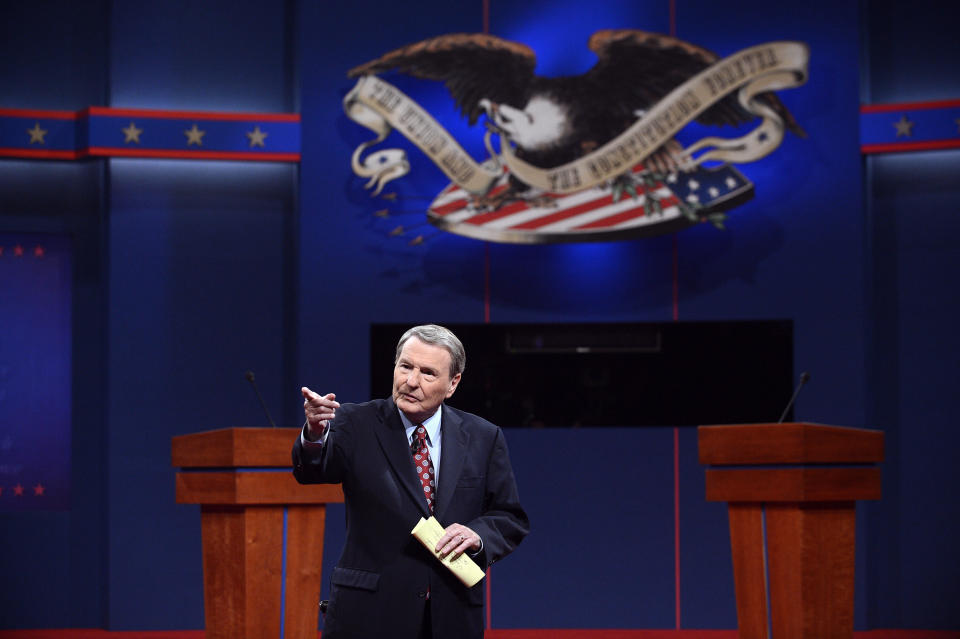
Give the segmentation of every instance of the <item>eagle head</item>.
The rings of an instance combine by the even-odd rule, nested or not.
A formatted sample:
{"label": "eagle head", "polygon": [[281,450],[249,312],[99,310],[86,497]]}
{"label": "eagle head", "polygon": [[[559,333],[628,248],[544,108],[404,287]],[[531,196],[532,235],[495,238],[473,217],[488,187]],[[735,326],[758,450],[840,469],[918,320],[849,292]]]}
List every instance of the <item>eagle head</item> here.
{"label": "eagle head", "polygon": [[567,108],[545,95],[534,95],[521,110],[508,104],[493,102],[485,98],[480,100],[478,105],[483,109],[497,131],[521,148],[530,151],[547,150],[563,144],[571,131],[570,119]]}

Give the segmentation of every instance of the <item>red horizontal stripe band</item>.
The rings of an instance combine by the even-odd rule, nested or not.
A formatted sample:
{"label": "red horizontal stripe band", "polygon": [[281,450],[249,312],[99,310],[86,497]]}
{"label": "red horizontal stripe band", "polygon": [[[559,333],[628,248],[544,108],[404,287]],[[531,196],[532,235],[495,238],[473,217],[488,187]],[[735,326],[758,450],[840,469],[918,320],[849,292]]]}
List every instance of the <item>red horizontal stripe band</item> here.
{"label": "red horizontal stripe band", "polygon": [[82,157],[86,157],[87,153],[83,151],[63,150],[35,149],[11,148],[0,148],[0,156],[5,157],[17,157],[39,159],[63,159],[74,160]]}
{"label": "red horizontal stripe band", "polygon": [[866,154],[932,150],[939,150],[956,148],[960,148],[960,139],[952,140],[923,141],[911,142],[872,144],[861,145],[861,153]]}
{"label": "red horizontal stripe band", "polygon": [[466,207],[469,203],[469,199],[465,198],[454,200],[444,205],[431,209],[431,212],[436,215],[441,217],[460,210]]}
{"label": "red horizontal stripe band", "polygon": [[179,159],[208,159],[295,162],[300,161],[301,155],[297,153],[226,151],[187,151],[156,149],[136,149],[97,147],[90,147],[88,151],[90,155],[99,156],[168,158]]}
{"label": "red horizontal stripe band", "polygon": [[613,203],[613,195],[606,195],[590,201],[544,216],[513,226],[510,228],[525,230],[531,230],[538,229],[553,223],[561,221],[604,207]]}
{"label": "red horizontal stripe band", "polygon": [[19,109],[0,108],[0,117],[11,117],[28,118],[47,119],[76,120],[78,117],[78,112],[69,111],[53,110]]}
{"label": "red horizontal stripe band", "polygon": [[[613,227],[630,220],[638,217],[642,217],[646,215],[645,206],[641,205],[639,207],[632,209],[590,222],[581,226],[575,227],[575,230],[587,230],[591,229]],[[679,200],[674,196],[669,196],[660,200],[661,208],[665,209],[679,205]]]}
{"label": "red horizontal stripe band", "polygon": [[574,227],[574,230],[588,230],[600,228],[608,228],[635,218],[642,217],[645,215],[645,207],[641,205],[623,212],[588,223],[580,226]]}
{"label": "red horizontal stripe band", "polygon": [[478,214],[464,221],[468,224],[479,226],[495,220],[510,216],[516,213],[528,210],[530,208],[525,201],[517,201],[502,206],[498,209],[484,213]]}
{"label": "red horizontal stripe band", "polygon": [[[485,636],[489,639],[738,639],[738,630],[694,629],[569,629],[561,628],[523,629],[486,629]],[[0,630],[0,639],[202,639],[206,636],[204,630],[130,631],[111,631],[99,629],[30,629],[26,630]],[[851,636],[855,639],[958,639],[957,630],[876,629],[862,631],[854,630]],[[322,632],[318,630],[314,636],[318,639],[322,638]]]}
{"label": "red horizontal stripe band", "polygon": [[98,107],[91,106],[83,111],[89,115],[102,116],[177,119],[204,120],[251,121],[300,122],[301,118],[300,114],[294,113],[244,113],[222,112],[187,111]]}
{"label": "red horizontal stripe band", "polygon": [[873,104],[861,105],[861,113],[894,112],[912,110],[923,110],[960,107],[960,99],[955,99],[951,100],[946,100],[915,102],[880,104]]}

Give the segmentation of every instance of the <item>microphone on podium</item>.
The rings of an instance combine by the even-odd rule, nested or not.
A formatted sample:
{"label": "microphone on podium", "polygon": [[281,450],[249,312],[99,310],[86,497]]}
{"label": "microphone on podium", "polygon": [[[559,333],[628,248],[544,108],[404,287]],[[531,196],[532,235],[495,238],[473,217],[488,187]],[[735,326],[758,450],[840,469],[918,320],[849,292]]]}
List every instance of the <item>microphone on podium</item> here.
{"label": "microphone on podium", "polygon": [[805,371],[800,374],[799,382],[780,418],[777,423],[782,423],[795,402],[804,384],[810,379],[810,374]]}
{"label": "microphone on podium", "polygon": [[276,425],[270,414],[268,409],[259,391],[255,381],[255,377],[252,371],[248,370],[245,375],[247,380],[251,383],[261,405],[272,428],[276,428]]}

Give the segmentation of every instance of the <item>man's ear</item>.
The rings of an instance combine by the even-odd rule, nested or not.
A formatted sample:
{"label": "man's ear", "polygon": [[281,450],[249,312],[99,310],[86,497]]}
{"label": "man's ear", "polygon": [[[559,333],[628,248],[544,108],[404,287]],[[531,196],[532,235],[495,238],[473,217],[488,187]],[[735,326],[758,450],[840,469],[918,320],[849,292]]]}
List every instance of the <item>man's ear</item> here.
{"label": "man's ear", "polygon": [[445,398],[451,397],[454,393],[458,385],[461,378],[461,374],[458,374],[451,379],[450,386],[446,394]]}

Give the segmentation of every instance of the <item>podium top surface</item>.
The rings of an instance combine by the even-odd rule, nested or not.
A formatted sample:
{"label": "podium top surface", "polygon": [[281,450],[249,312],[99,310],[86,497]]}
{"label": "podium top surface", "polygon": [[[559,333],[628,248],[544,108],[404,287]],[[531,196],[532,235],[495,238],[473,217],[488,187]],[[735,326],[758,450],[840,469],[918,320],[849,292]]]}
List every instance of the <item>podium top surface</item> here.
{"label": "podium top surface", "polygon": [[204,467],[230,468],[235,467],[269,467],[288,468],[292,466],[291,452],[295,439],[301,431],[297,428],[227,428],[172,437],[172,465],[181,468]]}
{"label": "podium top surface", "polygon": [[764,424],[698,426],[699,461],[705,465],[794,464],[817,463],[852,464],[881,462],[884,456],[884,434],[880,431],[856,428],[807,423],[770,423]]}

